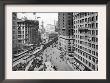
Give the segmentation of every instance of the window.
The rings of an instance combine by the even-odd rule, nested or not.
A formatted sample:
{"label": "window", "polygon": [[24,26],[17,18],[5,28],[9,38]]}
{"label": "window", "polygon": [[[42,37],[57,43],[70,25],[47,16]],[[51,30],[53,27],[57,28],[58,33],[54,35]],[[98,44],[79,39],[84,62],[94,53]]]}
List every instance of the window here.
{"label": "window", "polygon": [[87,14],[89,15],[89,11]]}
{"label": "window", "polygon": [[72,15],[72,13],[68,13],[68,15]]}
{"label": "window", "polygon": [[98,56],[98,52],[96,52],[96,56]]}
{"label": "window", "polygon": [[80,58],[82,62],[82,57],[80,57]]}
{"label": "window", "polygon": [[87,24],[85,24],[86,29],[87,28]]}
{"label": "window", "polygon": [[98,20],[98,16],[96,16],[96,22]]}
{"label": "window", "polygon": [[73,35],[73,29],[71,29],[71,35]]}
{"label": "window", "polygon": [[89,23],[91,21],[91,17],[89,17],[88,20]]}
{"label": "window", "polygon": [[83,57],[83,62],[85,62],[85,59]]}
{"label": "window", "polygon": [[94,21],[94,17],[92,17],[92,21]]}
{"label": "window", "polygon": [[92,60],[95,64],[95,58],[92,58]]}
{"label": "window", "polygon": [[91,56],[89,54],[89,58],[91,61]]}
{"label": "window", "polygon": [[96,35],[98,35],[98,30],[96,30]]}
{"label": "window", "polygon": [[98,28],[98,23],[96,23],[96,28]]}
{"label": "window", "polygon": [[71,44],[70,40],[68,40],[68,44]]}
{"label": "window", "polygon": [[98,49],[98,45],[96,45],[96,49]]}
{"label": "window", "polygon": [[95,70],[95,65],[92,64],[92,69]]}
{"label": "window", "polygon": [[96,42],[98,42],[98,38],[96,38]]}
{"label": "window", "polygon": [[87,18],[85,18],[85,22],[87,22]]}
{"label": "window", "polygon": [[88,54],[86,52],[86,58],[88,58]]}
{"label": "window", "polygon": [[83,55],[84,56],[87,54],[84,52]]}
{"label": "window", "polygon": [[85,16],[87,16],[87,13],[85,13]]}
{"label": "window", "polygon": [[89,52],[90,54],[91,52],[90,48],[89,50],[88,48]]}
{"label": "window", "polygon": [[85,48],[85,51],[87,51],[87,48]]}
{"label": "window", "polygon": [[95,37],[92,37],[92,41],[95,42]]}
{"label": "window", "polygon": [[22,43],[22,40],[18,40],[18,43]]}
{"label": "window", "polygon": [[82,41],[80,41],[80,44],[82,44]]}
{"label": "window", "polygon": [[89,66],[91,66],[91,63],[89,61]]}
{"label": "window", "polygon": [[92,44],[92,48],[96,49],[95,48],[95,44]]}
{"label": "window", "polygon": [[68,34],[70,37],[70,30],[68,30]]}
{"label": "window", "polygon": [[87,45],[87,42],[85,42],[85,45]]}
{"label": "window", "polygon": [[86,65],[88,63],[87,59],[86,61]]}
{"label": "window", "polygon": [[21,30],[20,26],[19,28],[18,26],[18,30]]}
{"label": "window", "polygon": [[79,41],[78,39],[78,43],[81,43]]}
{"label": "window", "polygon": [[98,64],[98,58],[96,61],[96,64]]}
{"label": "window", "polygon": [[88,46],[91,47],[91,43],[88,43]]}
{"label": "window", "polygon": [[16,31],[13,30],[13,34],[16,34]]}
{"label": "window", "polygon": [[92,23],[92,28],[95,28],[95,23]]}
{"label": "window", "polygon": [[71,51],[71,46],[69,46],[68,49],[68,51]]}
{"label": "window", "polygon": [[76,42],[77,44],[77,39]]}
{"label": "window", "polygon": [[92,30],[92,35],[95,35],[95,30]]}
{"label": "window", "polygon": [[82,49],[82,46],[80,46],[80,49]]}

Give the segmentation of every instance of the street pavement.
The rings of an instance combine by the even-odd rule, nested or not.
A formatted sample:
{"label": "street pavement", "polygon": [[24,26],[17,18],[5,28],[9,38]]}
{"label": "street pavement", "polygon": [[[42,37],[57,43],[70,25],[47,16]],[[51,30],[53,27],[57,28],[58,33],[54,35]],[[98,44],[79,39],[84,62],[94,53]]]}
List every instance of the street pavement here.
{"label": "street pavement", "polygon": [[66,63],[67,62],[63,60],[58,56],[62,55],[60,54],[60,50],[58,50],[55,46],[54,48],[50,47],[48,48],[44,51],[43,57],[44,55],[45,58],[44,59],[51,62],[52,64],[52,65],[56,66],[58,71],[73,71],[73,69]]}

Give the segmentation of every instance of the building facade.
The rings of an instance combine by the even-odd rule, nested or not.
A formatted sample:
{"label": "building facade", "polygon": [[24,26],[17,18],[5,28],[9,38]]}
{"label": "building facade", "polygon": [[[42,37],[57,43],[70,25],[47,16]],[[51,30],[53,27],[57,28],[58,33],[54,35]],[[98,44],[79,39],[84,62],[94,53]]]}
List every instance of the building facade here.
{"label": "building facade", "polygon": [[73,23],[73,13],[71,12],[59,12],[58,15],[58,25],[59,29],[58,44],[58,49],[60,49],[63,53],[64,51],[65,56],[66,54],[68,58],[68,56],[73,56],[74,50],[74,34],[73,30],[74,32]]}
{"label": "building facade", "polygon": [[25,45],[37,44],[39,40],[38,37],[39,39],[38,35],[39,37],[39,31],[38,33],[39,26],[39,22],[34,20],[28,20],[22,21],[24,20],[18,20],[17,23],[18,27],[17,25],[18,34],[17,32],[18,38],[18,43],[21,48],[24,44]]}
{"label": "building facade", "polygon": [[73,13],[73,22],[74,26],[73,24],[74,30],[74,38],[75,40],[74,45],[75,49],[74,54],[74,58],[76,61],[81,63],[86,69],[84,70],[97,71],[98,69],[98,13],[96,12],[76,12],[78,13]]}
{"label": "building facade", "polygon": [[12,43],[13,51],[17,46],[17,14],[18,13],[14,12],[12,14],[12,20],[13,18],[12,23]]}

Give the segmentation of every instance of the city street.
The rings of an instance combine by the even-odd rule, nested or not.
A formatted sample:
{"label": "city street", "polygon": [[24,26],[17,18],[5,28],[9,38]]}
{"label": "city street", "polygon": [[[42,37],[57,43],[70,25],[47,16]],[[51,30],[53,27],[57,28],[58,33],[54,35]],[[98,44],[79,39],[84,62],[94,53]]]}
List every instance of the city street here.
{"label": "city street", "polygon": [[[67,61],[63,61],[59,56],[60,56],[60,50],[59,50],[55,47],[53,48],[47,48],[49,49],[44,51],[48,51],[46,53],[46,55],[48,55],[47,59],[49,62],[50,60],[52,64],[56,67],[58,71],[73,71],[73,69],[65,62]],[[44,53],[45,55],[45,52]],[[45,58],[46,58],[46,57],[45,56]]]}
{"label": "city street", "polygon": [[[67,12],[47,13],[43,13],[34,12],[30,13],[24,13],[26,14],[20,13],[13,13],[12,17],[13,19],[13,28],[12,43],[13,41],[12,50],[12,66],[14,71],[22,70],[31,71],[54,71],[52,70],[59,71],[97,71],[98,69],[98,13],[94,12],[78,12],[80,13],[74,12]],[[33,17],[35,18],[31,19],[27,16],[26,17],[24,16],[28,14]],[[23,15],[20,18],[19,15]],[[43,20],[41,20],[37,18],[41,18]]]}

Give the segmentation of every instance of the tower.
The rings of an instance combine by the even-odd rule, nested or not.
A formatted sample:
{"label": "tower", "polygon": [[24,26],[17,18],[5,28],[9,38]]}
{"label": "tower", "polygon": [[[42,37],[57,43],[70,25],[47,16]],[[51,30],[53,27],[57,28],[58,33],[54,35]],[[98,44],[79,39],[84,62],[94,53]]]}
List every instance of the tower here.
{"label": "tower", "polygon": [[60,50],[65,54],[66,52],[66,57],[73,56],[74,48],[74,36],[73,32],[74,34],[73,23],[73,13],[71,12],[59,12],[58,15],[58,23],[59,31],[58,46],[59,50]]}

